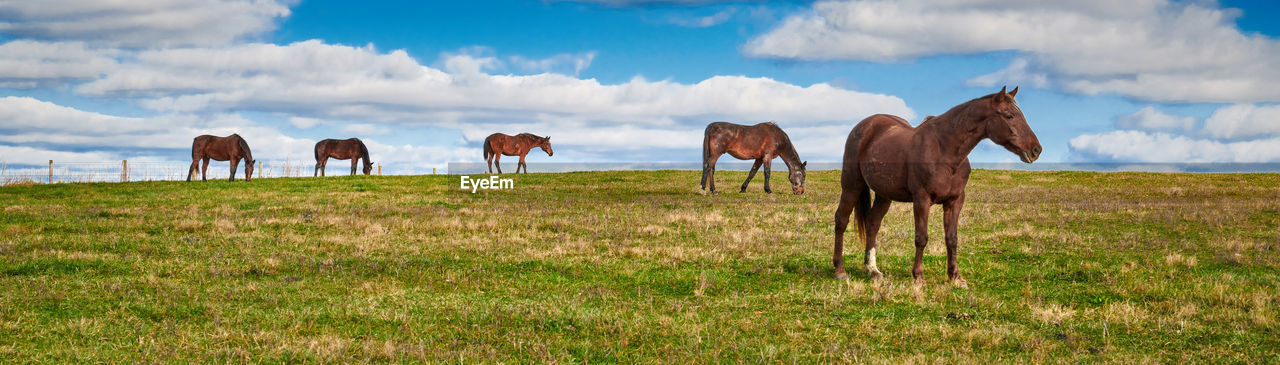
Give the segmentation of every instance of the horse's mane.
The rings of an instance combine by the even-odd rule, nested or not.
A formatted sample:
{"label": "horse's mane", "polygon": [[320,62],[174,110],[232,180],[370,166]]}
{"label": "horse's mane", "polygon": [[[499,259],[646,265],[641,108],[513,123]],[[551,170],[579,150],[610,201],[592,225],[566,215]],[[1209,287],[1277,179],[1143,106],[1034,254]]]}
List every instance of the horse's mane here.
{"label": "horse's mane", "polygon": [[371,162],[368,150],[365,144],[358,138],[351,138],[356,142],[359,147],[367,165]]}
{"label": "horse's mane", "polygon": [[240,147],[244,153],[247,162],[251,162],[254,161],[251,151],[246,141],[242,137],[237,134],[233,134],[232,136],[236,137],[237,140]]}
{"label": "horse's mane", "polygon": [[921,121],[921,126],[929,122],[940,123],[946,121],[950,121],[956,118],[961,112],[977,102],[992,99],[1000,93],[994,93],[978,97],[957,105],[945,112],[936,116],[928,116]]}
{"label": "horse's mane", "polygon": [[521,133],[516,136],[517,137],[530,138],[541,141],[542,140],[546,139],[546,137],[543,137],[529,133]]}

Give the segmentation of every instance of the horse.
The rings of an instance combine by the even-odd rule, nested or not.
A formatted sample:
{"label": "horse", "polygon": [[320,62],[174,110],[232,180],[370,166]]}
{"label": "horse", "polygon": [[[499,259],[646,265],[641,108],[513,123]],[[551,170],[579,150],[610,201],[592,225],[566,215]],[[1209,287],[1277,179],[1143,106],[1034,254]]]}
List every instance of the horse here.
{"label": "horse", "polygon": [[373,163],[371,162],[369,153],[364,143],[359,138],[350,138],[345,140],[331,139],[327,139],[317,142],[314,148],[314,154],[316,161],[315,170],[312,176],[325,176],[325,170],[328,158],[333,158],[342,160],[351,159],[351,164],[350,175],[355,175],[357,170],[357,163],[360,159],[364,159],[363,170],[363,174],[370,175]]}
{"label": "horse", "polygon": [[749,126],[723,122],[713,122],[707,126],[704,133],[703,150],[703,165],[701,188],[705,191],[709,187],[712,194],[716,193],[714,178],[715,165],[720,156],[726,152],[735,158],[743,160],[755,159],[753,166],[741,187],[740,192],[745,192],[749,183],[760,167],[764,165],[764,192],[772,194],[770,184],[771,160],[780,156],[789,170],[789,179],[793,188],[793,194],[803,194],[807,161],[801,162],[796,151],[787,134],[771,121]]}
{"label": "horse", "polygon": [[[246,181],[250,181],[254,170],[254,161],[247,142],[236,133],[226,137],[220,137],[209,135],[203,135],[193,138],[192,157],[193,161],[190,166],[187,181],[191,181],[194,173],[198,167],[202,175],[202,181],[207,181],[207,170],[210,159],[220,161],[230,161],[230,173],[229,181],[233,181],[238,162],[243,159],[245,163],[244,173]],[[202,167],[197,165],[201,160],[204,162]]]}
{"label": "horse", "polygon": [[924,284],[922,262],[924,250],[928,241],[928,219],[931,205],[942,204],[944,211],[944,227],[948,276],[953,286],[967,288],[967,284],[959,272],[956,260],[958,245],[958,222],[965,197],[965,187],[970,174],[968,155],[982,139],[989,139],[1018,156],[1025,163],[1033,163],[1043,150],[1014,98],[1019,90],[1015,87],[1011,93],[1002,88],[999,92],[974,99],[956,106],[939,116],[927,118],[914,128],[900,117],[882,114],[873,115],[863,120],[854,127],[847,138],[843,158],[841,181],[841,194],[835,216],[833,265],[835,279],[848,280],[843,265],[843,235],[849,222],[850,211],[854,213],[858,231],[865,244],[864,266],[873,281],[884,278],[876,264],[876,237],[882,221],[892,201],[913,203],[915,242],[915,257],[912,272],[916,286]]}
{"label": "horse", "polygon": [[550,137],[541,137],[528,133],[523,133],[513,136],[500,133],[495,133],[485,138],[483,146],[483,154],[486,160],[490,174],[496,165],[498,174],[502,174],[499,161],[502,155],[511,156],[519,156],[516,174],[523,166],[525,173],[528,173],[525,157],[533,147],[541,148],[549,156],[553,156],[553,150],[550,143]]}

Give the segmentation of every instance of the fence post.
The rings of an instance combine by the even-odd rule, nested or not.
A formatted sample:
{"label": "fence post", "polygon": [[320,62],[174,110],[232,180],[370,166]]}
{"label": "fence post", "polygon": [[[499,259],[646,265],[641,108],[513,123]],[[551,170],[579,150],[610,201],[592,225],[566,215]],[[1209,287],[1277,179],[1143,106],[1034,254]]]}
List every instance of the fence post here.
{"label": "fence post", "polygon": [[435,175],[436,173],[436,169],[437,168],[433,167],[433,171],[432,174]]}
{"label": "fence post", "polygon": [[382,176],[382,166],[380,163],[378,166],[378,175],[381,176]]}
{"label": "fence post", "polygon": [[52,176],[53,160],[49,160],[48,175],[48,183],[51,184],[53,183]]}
{"label": "fence post", "polygon": [[261,178],[262,172],[262,168],[263,164],[262,161],[258,161],[258,165],[256,177],[259,178]]}
{"label": "fence post", "polygon": [[121,181],[124,182],[128,182],[128,170],[127,159],[123,160],[122,161],[122,177]]}

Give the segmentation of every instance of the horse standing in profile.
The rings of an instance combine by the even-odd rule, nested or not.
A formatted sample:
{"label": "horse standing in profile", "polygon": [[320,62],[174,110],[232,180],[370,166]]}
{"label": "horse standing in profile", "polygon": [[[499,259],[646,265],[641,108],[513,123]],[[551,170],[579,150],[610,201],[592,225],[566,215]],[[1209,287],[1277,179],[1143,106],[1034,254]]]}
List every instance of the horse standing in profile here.
{"label": "horse standing in profile", "polygon": [[[246,181],[250,181],[254,168],[254,161],[247,142],[236,133],[226,137],[220,137],[209,135],[202,135],[194,138],[192,149],[192,155],[193,161],[190,166],[187,181],[191,180],[198,167],[202,176],[202,181],[207,181],[207,170],[210,159],[220,161],[230,161],[230,174],[229,181],[234,181],[234,176],[239,162],[242,158],[245,163],[244,172]],[[203,166],[198,166],[199,161],[203,161]]]}
{"label": "horse standing in profile", "polygon": [[345,140],[331,139],[327,139],[317,142],[314,149],[314,154],[316,161],[315,170],[313,176],[325,176],[325,169],[329,158],[344,160],[351,159],[351,164],[350,175],[355,175],[357,170],[357,164],[360,159],[364,159],[363,170],[363,174],[370,175],[373,164],[370,159],[369,153],[364,143],[359,138],[350,138]]}
{"label": "horse standing in profile", "polygon": [[500,133],[495,133],[485,138],[483,145],[483,153],[489,169],[489,173],[493,173],[493,168],[497,167],[498,174],[502,174],[499,161],[502,155],[511,156],[519,156],[519,161],[516,173],[519,173],[521,168],[528,174],[525,158],[531,149],[537,147],[542,149],[549,156],[553,156],[553,151],[550,142],[550,137],[541,137],[528,133],[523,133],[513,136]]}
{"label": "horse standing in profile", "polygon": [[704,133],[703,152],[703,170],[701,186],[704,191],[710,186],[710,193],[715,193],[714,170],[718,158],[725,153],[742,160],[754,159],[755,162],[739,192],[745,192],[749,183],[760,167],[764,165],[764,192],[772,193],[770,185],[771,160],[780,156],[789,169],[789,179],[792,184],[794,194],[803,194],[807,162],[801,162],[796,151],[789,138],[774,122],[767,122],[749,126],[723,122],[713,122],[707,126]]}
{"label": "horse standing in profile", "polygon": [[1018,156],[1026,163],[1033,163],[1043,150],[1014,98],[1018,89],[1008,92],[1003,88],[999,92],[974,99],[954,107],[940,116],[925,119],[919,126],[913,127],[900,117],[878,114],[864,119],[851,130],[845,146],[841,179],[842,193],[835,214],[834,257],[835,278],[843,280],[848,278],[843,265],[843,236],[853,211],[861,238],[865,243],[865,267],[873,281],[883,277],[876,264],[876,238],[882,220],[893,201],[913,203],[915,239],[915,257],[912,272],[916,284],[923,284],[923,253],[928,240],[928,218],[931,205],[942,204],[947,261],[947,272],[952,284],[958,287],[968,287],[958,270],[956,259],[958,247],[958,222],[965,195],[965,187],[971,170],[967,156],[981,140],[988,138]]}

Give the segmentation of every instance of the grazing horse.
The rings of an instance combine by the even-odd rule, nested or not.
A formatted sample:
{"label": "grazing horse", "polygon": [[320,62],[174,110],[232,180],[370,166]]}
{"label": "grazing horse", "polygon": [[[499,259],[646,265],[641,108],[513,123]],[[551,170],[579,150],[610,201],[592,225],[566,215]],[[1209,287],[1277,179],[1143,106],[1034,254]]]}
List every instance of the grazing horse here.
{"label": "grazing horse", "polygon": [[485,138],[483,146],[483,153],[491,174],[496,165],[498,174],[502,174],[499,161],[502,155],[511,156],[519,156],[516,174],[523,167],[525,173],[528,173],[525,157],[532,148],[539,147],[549,156],[553,156],[553,151],[550,142],[550,137],[541,137],[528,133],[524,133],[514,136],[499,133],[495,133]]}
{"label": "grazing horse", "polygon": [[333,158],[342,160],[351,159],[351,164],[350,175],[355,175],[357,170],[357,163],[360,159],[364,159],[363,170],[363,174],[370,175],[373,163],[371,162],[369,153],[364,143],[359,138],[350,138],[345,140],[331,139],[327,139],[317,142],[314,149],[314,154],[316,161],[315,170],[312,176],[324,176],[328,158]]}
{"label": "grazing horse", "polygon": [[876,239],[882,220],[893,201],[913,203],[915,240],[915,258],[912,273],[916,284],[924,284],[922,258],[928,239],[928,218],[931,205],[942,204],[947,260],[947,272],[952,284],[958,287],[968,287],[957,268],[958,222],[965,195],[965,187],[971,170],[967,156],[981,140],[988,138],[1018,156],[1026,163],[1034,163],[1043,149],[1026,121],[1014,98],[1018,89],[1008,92],[1003,88],[999,92],[974,99],[954,107],[940,116],[928,118],[914,128],[902,118],[881,114],[871,116],[863,120],[852,129],[845,146],[841,179],[842,193],[835,214],[834,258],[835,278],[843,280],[848,278],[843,265],[843,236],[853,211],[861,238],[865,243],[865,267],[873,281],[884,277],[876,265]]}
{"label": "grazing horse", "polygon": [[[202,181],[207,181],[207,170],[210,159],[221,161],[230,161],[230,173],[229,181],[233,181],[238,162],[243,159],[245,163],[244,172],[246,181],[250,180],[254,170],[254,160],[248,145],[244,139],[236,133],[226,137],[220,137],[209,135],[202,135],[194,138],[192,149],[192,155],[193,161],[190,166],[187,181],[191,181],[194,172],[199,168],[202,175]],[[198,166],[199,161],[203,161],[203,166]]]}
{"label": "grazing horse", "polygon": [[701,186],[704,191],[709,187],[711,193],[715,194],[714,172],[716,163],[719,157],[726,152],[735,158],[743,160],[754,159],[755,162],[739,192],[745,192],[749,183],[760,167],[764,165],[764,192],[772,193],[769,182],[772,159],[780,156],[789,169],[789,179],[793,187],[793,194],[803,194],[807,162],[801,162],[796,151],[789,138],[774,122],[767,122],[749,126],[724,122],[713,122],[706,127],[704,135],[703,152],[703,170]]}

